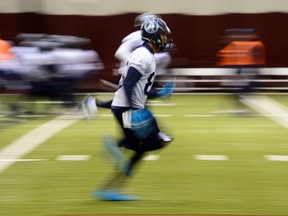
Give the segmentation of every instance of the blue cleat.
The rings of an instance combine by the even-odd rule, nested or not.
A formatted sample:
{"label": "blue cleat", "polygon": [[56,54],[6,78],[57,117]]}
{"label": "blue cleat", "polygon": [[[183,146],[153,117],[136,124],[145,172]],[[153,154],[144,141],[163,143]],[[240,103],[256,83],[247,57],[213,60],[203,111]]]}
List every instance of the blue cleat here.
{"label": "blue cleat", "polygon": [[119,193],[119,192],[108,190],[97,190],[99,191],[95,191],[94,194],[97,199],[104,201],[136,201],[141,199],[138,197],[133,196]]}

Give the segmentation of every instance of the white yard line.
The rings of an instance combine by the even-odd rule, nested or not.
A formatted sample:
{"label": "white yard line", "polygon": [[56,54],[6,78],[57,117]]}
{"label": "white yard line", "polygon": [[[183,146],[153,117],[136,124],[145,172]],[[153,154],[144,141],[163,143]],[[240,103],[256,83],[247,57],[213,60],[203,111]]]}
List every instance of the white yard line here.
{"label": "white yard line", "polygon": [[35,162],[42,161],[46,161],[49,159],[0,159],[0,162],[5,162],[9,161],[14,162]]}
{"label": "white yard line", "polygon": [[61,155],[57,157],[56,160],[65,161],[82,161],[89,160],[91,157],[91,155]]}
{"label": "white yard line", "polygon": [[21,158],[25,155],[32,151],[46,141],[52,137],[60,131],[68,127],[84,117],[76,115],[72,118],[66,115],[62,116],[55,118],[55,119],[43,124],[24,135],[4,148],[0,152],[0,173],[2,172],[11,165],[16,162],[16,160]]}
{"label": "white yard line", "polygon": [[200,118],[210,118],[215,116],[211,114],[187,114],[183,116],[187,117]]}
{"label": "white yard line", "polygon": [[196,155],[193,157],[197,160],[205,160],[214,161],[218,161],[229,160],[228,156],[224,155]]}
{"label": "white yard line", "polygon": [[264,156],[266,160],[273,161],[288,161],[288,156],[286,155],[266,155]]}
{"label": "white yard line", "polygon": [[142,160],[151,161],[155,160],[159,160],[160,158],[160,156],[158,155],[149,155],[145,156]]}
{"label": "white yard line", "polygon": [[96,114],[97,116],[104,117],[112,118],[114,116],[111,114]]}
{"label": "white yard line", "polygon": [[172,115],[170,114],[156,114],[153,116],[158,117],[165,117],[163,118],[168,117],[172,117]]}
{"label": "white yard line", "polygon": [[268,117],[281,125],[286,128],[288,128],[288,111],[286,107],[268,97],[264,96],[261,96],[257,95],[259,96],[243,96],[241,101],[252,108],[261,113],[265,116]]}

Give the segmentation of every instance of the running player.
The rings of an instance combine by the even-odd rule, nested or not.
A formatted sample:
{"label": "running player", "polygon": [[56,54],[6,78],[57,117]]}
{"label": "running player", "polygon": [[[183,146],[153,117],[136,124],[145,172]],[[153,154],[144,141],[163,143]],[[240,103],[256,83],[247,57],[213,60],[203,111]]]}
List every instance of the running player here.
{"label": "running player", "polygon": [[[141,25],[141,35],[144,43],[133,51],[127,63],[126,71],[123,72],[119,83],[119,87],[114,96],[111,108],[114,116],[122,129],[124,136],[117,145],[111,136],[104,136],[104,141],[107,148],[111,153],[117,163],[117,171],[113,178],[108,181],[101,190],[95,192],[98,199],[111,201],[118,200],[133,200],[138,199],[132,196],[126,195],[119,192],[128,178],[131,176],[136,164],[142,159],[146,152],[157,150],[162,148],[167,144],[158,138],[159,129],[155,119],[151,112],[146,107],[146,102],[148,95],[152,94],[159,97],[168,93],[164,90],[150,92],[153,83],[156,67],[156,63],[154,53],[159,52],[165,48],[170,42],[169,38],[171,33],[169,28],[163,20],[159,18],[150,19]],[[128,160],[121,151],[119,147],[125,148],[136,152]]]}
{"label": "running player", "polygon": [[[120,66],[117,73],[122,74],[126,69],[127,62],[131,54],[137,47],[142,45],[143,43],[141,32],[140,28],[139,30],[133,32],[128,35],[123,39],[121,44],[115,53],[115,58],[120,62]],[[83,101],[82,105],[81,105],[86,115],[89,119],[98,108],[97,107],[107,108],[111,108],[112,100],[108,101],[101,101],[92,97],[93,96],[87,96]],[[156,64],[155,74],[157,75],[165,73],[165,70],[171,61],[171,57],[168,51],[172,43],[168,43],[160,52],[154,54],[155,58]],[[137,16],[134,21],[134,26],[139,27],[146,21],[150,19],[160,18],[161,19],[160,15],[155,14],[150,12],[144,13]],[[158,135],[161,140],[165,142],[169,142],[173,140],[173,138],[169,136],[164,133],[159,131]],[[172,92],[172,83],[169,83],[164,86],[162,90],[169,94],[164,95],[167,97],[169,97]],[[156,89],[153,89],[148,96],[152,98],[152,97],[156,97]],[[154,94],[151,92],[155,92]]]}

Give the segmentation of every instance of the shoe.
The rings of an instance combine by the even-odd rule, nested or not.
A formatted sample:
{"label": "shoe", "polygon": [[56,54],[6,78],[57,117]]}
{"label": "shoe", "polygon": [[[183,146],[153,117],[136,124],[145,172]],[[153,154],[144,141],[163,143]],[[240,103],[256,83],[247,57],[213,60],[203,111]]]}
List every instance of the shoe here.
{"label": "shoe", "polygon": [[138,197],[133,196],[120,193],[115,191],[107,190],[99,190],[94,192],[94,195],[97,199],[105,201],[136,201],[141,199]]}
{"label": "shoe", "polygon": [[91,119],[92,117],[98,110],[96,103],[95,98],[89,95],[87,95],[81,103],[80,105],[80,109],[81,109],[86,119]]}
{"label": "shoe", "polygon": [[158,134],[158,138],[162,141],[166,143],[173,141],[173,138],[169,136],[168,136],[164,133],[163,132],[159,132]]}

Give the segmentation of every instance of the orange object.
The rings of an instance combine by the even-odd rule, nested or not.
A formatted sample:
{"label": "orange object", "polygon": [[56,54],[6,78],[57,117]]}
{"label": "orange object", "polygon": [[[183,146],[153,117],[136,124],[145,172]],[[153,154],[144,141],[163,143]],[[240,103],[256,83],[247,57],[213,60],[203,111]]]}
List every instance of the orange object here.
{"label": "orange object", "polygon": [[265,63],[265,48],[262,42],[258,41],[233,41],[228,44],[228,45],[218,52],[218,59],[219,57],[218,65],[225,66],[251,66],[264,65]]}
{"label": "orange object", "polygon": [[7,41],[3,40],[0,39],[0,61],[5,60],[9,60],[14,58],[14,56],[12,52],[11,51],[11,46]]}

